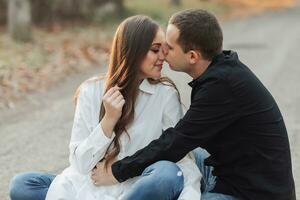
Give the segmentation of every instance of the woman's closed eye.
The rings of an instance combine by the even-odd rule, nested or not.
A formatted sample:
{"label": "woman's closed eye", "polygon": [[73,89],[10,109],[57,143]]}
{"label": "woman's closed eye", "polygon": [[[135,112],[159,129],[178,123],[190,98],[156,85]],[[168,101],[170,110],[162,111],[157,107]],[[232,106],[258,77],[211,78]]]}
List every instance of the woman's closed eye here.
{"label": "woman's closed eye", "polygon": [[153,52],[156,53],[158,53],[160,50],[162,45],[159,43],[155,43],[151,45],[153,46],[149,49]]}
{"label": "woman's closed eye", "polygon": [[157,53],[160,51],[160,48],[155,48],[151,49],[152,52]]}

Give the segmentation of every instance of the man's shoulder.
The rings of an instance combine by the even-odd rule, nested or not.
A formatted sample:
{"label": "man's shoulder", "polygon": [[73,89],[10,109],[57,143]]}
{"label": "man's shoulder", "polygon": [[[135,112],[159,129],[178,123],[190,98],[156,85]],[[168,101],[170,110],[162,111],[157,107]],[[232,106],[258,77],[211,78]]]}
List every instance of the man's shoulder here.
{"label": "man's shoulder", "polygon": [[215,79],[230,83],[230,82],[234,81],[241,80],[247,77],[254,77],[254,75],[252,71],[244,64],[238,60],[224,60],[226,61],[216,63],[208,68],[202,79],[204,82]]}

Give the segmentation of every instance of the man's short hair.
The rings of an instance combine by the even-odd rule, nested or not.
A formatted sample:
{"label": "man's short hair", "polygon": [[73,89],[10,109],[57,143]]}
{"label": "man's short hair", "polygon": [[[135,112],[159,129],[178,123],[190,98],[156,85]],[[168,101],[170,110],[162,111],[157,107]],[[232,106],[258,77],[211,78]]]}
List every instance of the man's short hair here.
{"label": "man's short hair", "polygon": [[204,10],[200,9],[188,9],[190,10],[185,10],[174,14],[170,19],[169,24],[173,24],[178,28],[180,33],[179,37],[177,41],[185,53],[186,51],[193,50],[199,50],[204,58],[210,60],[216,55],[222,52],[223,36],[222,31],[217,19],[214,15]]}

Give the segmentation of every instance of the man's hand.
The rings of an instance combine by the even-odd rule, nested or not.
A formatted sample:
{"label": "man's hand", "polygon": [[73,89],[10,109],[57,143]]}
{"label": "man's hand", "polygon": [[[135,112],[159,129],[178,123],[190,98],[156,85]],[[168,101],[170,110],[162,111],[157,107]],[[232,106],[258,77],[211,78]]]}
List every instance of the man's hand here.
{"label": "man's hand", "polygon": [[96,166],[92,171],[91,179],[92,179],[95,186],[104,186],[111,185],[119,183],[118,182],[114,177],[111,170],[111,165],[112,165],[114,161],[110,162],[108,165],[107,170],[105,167],[105,161],[101,161],[103,162],[98,162]]}

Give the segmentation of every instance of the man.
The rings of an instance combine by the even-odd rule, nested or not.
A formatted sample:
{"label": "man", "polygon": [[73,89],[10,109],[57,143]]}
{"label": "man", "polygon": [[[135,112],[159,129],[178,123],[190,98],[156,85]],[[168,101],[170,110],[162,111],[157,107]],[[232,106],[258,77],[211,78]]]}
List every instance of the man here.
{"label": "man", "polygon": [[[166,39],[169,47],[167,60],[173,70],[187,72],[194,80],[188,84],[192,87],[191,106],[185,115],[174,128],[167,129],[160,138],[152,142],[148,146],[132,155],[112,164],[111,171],[105,172],[103,167],[102,179],[98,180],[98,184],[109,184],[117,181],[122,182],[130,178],[140,175],[147,166],[160,160],[178,161],[195,148],[194,152],[199,168],[203,175],[202,186],[202,199],[235,199],[260,200],[296,200],[292,171],[290,151],[287,133],[283,119],[276,102],[268,91],[252,72],[238,58],[237,52],[229,51],[222,51],[223,38],[221,29],[216,18],[211,14],[203,10],[195,9],[180,12],[171,17],[167,28]],[[206,152],[196,147],[201,147],[207,150]]]}

